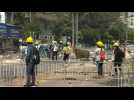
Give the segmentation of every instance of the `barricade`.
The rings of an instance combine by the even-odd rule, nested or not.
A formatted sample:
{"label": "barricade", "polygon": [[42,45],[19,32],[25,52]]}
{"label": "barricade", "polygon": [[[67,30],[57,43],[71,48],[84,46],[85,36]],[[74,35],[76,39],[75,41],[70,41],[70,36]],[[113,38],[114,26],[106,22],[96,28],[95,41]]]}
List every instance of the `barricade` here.
{"label": "barricade", "polygon": [[[121,68],[121,73],[117,66],[114,66],[114,63],[110,61],[104,62],[103,65],[103,75],[102,77],[98,77],[97,67],[96,66],[94,62],[88,61],[70,60],[69,62],[65,62],[61,60],[56,61],[52,60],[42,60],[40,64],[36,66],[36,78],[37,82],[41,80],[52,80],[75,81],[82,81],[80,82],[87,81],[92,81],[97,82],[101,86],[125,87],[127,87],[134,86],[134,65],[133,61],[131,61],[123,63],[122,64],[120,68]],[[22,86],[25,84],[26,78],[26,67],[25,62],[21,62],[23,63],[19,63],[15,64],[11,63],[5,64],[7,63],[1,63],[0,66],[0,86]],[[115,75],[115,69],[117,69],[118,73],[119,74]]]}

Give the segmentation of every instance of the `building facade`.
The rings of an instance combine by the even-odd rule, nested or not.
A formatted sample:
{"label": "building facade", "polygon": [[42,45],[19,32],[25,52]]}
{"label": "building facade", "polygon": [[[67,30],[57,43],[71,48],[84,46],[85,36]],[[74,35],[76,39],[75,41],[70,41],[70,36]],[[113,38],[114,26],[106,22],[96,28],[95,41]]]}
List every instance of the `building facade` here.
{"label": "building facade", "polygon": [[6,21],[6,17],[5,12],[0,12],[0,23],[5,23]]}
{"label": "building facade", "polygon": [[121,12],[120,15],[120,20],[125,24],[127,24],[128,28],[134,29],[134,12]]}

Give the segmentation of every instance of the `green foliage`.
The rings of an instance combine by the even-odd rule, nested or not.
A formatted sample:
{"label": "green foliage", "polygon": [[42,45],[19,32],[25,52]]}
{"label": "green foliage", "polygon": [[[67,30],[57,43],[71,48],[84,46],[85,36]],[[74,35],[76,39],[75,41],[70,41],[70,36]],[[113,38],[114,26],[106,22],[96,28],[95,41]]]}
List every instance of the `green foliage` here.
{"label": "green foliage", "polygon": [[122,40],[120,41],[125,40],[125,37],[126,31],[129,29],[125,26],[127,25],[122,24],[124,23],[118,22],[114,24],[113,24],[110,30],[109,31],[110,35],[116,40]]}
{"label": "green foliage", "polygon": [[79,42],[83,43],[87,43],[87,46],[89,44],[94,45],[96,40],[97,36],[99,33],[98,31],[94,29],[89,27],[90,28],[85,29],[87,28],[81,29],[81,31],[79,31],[80,42],[79,40]]}
{"label": "green foliage", "polygon": [[134,39],[134,30],[130,30],[128,33],[128,40],[129,40],[133,41]]}
{"label": "green foliage", "polygon": [[81,33],[80,38],[81,36],[81,42],[86,42],[84,43],[94,45],[95,43],[95,41],[100,40],[106,41],[108,39],[112,39],[112,37],[109,33],[109,30],[108,30],[110,26],[111,26],[113,22],[116,22],[119,17],[119,13],[113,12],[90,12],[88,13],[80,13],[79,20],[79,32]]}
{"label": "green foliage", "polygon": [[[78,33],[79,41],[77,42],[87,45],[95,45],[95,44],[97,40],[101,40],[106,41],[108,38],[109,40],[116,39],[120,39],[120,40],[125,38],[126,27],[122,22],[121,24],[118,20],[120,13],[118,12],[79,12],[79,35]],[[32,21],[30,24],[28,21],[29,19],[25,17],[25,13],[27,12],[15,12],[14,15],[14,23],[23,27],[23,33],[30,35],[30,32],[36,32],[34,33],[38,36],[40,34],[46,34],[50,32],[54,35],[56,40],[61,40],[59,39],[63,36],[72,36],[72,17],[71,12],[33,12],[31,13],[32,17]],[[129,36],[131,40],[133,36],[133,32],[130,32],[129,35]],[[8,20],[8,22],[10,22],[10,18],[6,20]]]}

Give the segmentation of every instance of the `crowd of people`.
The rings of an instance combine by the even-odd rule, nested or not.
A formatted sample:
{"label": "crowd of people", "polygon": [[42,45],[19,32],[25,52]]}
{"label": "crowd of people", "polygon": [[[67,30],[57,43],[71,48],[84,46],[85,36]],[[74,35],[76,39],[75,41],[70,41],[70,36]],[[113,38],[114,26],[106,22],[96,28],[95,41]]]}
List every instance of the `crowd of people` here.
{"label": "crowd of people", "polygon": [[59,60],[57,59],[61,58],[65,61],[69,59],[69,56],[72,51],[71,42],[66,42],[68,43],[63,44],[63,41],[60,41],[59,43],[56,41],[52,41],[52,43],[48,45],[48,47],[46,51],[47,55],[48,58],[54,60]]}
{"label": "crowd of people", "polygon": [[[23,58],[25,58],[26,66],[26,84],[23,86],[36,86],[35,82],[36,78],[35,75],[36,67],[40,62],[40,49],[39,44],[40,43],[36,42],[34,44],[33,39],[31,36],[27,38],[26,41],[26,46],[27,48],[23,51],[21,52],[24,53],[25,57]],[[69,60],[69,56],[72,51],[71,42],[68,42],[64,45],[62,41],[61,40],[58,44],[57,41],[52,41],[52,42],[47,49],[48,50],[44,50],[47,51],[47,54],[49,58],[53,60],[57,60],[58,56],[59,53],[63,53],[63,61],[67,62]]]}
{"label": "crowd of people", "polygon": [[[37,41],[33,43],[35,44],[33,44],[38,50],[40,54],[41,59],[42,58],[46,58],[50,60],[60,60],[58,59],[62,60],[61,59],[65,61],[70,58],[69,57],[69,56],[72,51],[72,48],[71,43],[72,42],[68,41],[65,43],[62,42],[64,41],[58,41],[58,42],[53,40],[51,43],[45,44],[41,44]],[[24,59],[26,55],[25,50],[26,52],[27,46],[24,46],[20,45],[20,48],[21,58]]]}
{"label": "crowd of people", "polygon": [[[37,66],[40,62],[40,47],[38,45],[40,44],[37,42],[33,43],[33,41],[32,37],[28,37],[26,41],[27,45],[27,49],[25,51],[25,58],[27,69],[27,78],[25,87],[26,86],[31,86],[35,85],[35,66]],[[66,42],[68,43],[63,44],[63,41],[58,41],[60,42],[54,41],[51,42],[53,43],[50,43],[46,51],[47,51],[47,57],[52,60],[57,60],[59,55],[61,59],[61,56],[62,58],[65,63],[66,62],[69,60],[69,57],[73,50],[72,49],[71,42]],[[106,52],[104,43],[102,41],[98,41],[96,44],[95,56],[95,60],[97,68],[98,78],[104,77],[103,76],[103,65],[104,63],[107,59],[107,52]],[[111,57],[114,67],[114,72],[116,72],[112,75],[117,76],[122,71],[121,67],[123,60],[125,56],[125,55],[124,51],[120,48],[120,46],[119,42],[114,42],[112,45],[112,57]],[[60,55],[64,55],[62,56]]]}

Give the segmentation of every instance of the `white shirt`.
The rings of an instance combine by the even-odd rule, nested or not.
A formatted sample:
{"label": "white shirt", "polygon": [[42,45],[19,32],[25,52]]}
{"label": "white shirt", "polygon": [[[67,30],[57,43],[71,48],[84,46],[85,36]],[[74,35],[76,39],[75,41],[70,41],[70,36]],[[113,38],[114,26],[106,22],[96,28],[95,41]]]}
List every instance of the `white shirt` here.
{"label": "white shirt", "polygon": [[[95,57],[96,61],[100,61],[100,54],[101,48],[99,48],[97,47],[95,51]],[[102,50],[104,51],[103,47]]]}
{"label": "white shirt", "polygon": [[58,51],[58,48],[55,44],[54,47],[53,51]]}

